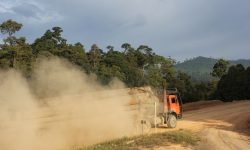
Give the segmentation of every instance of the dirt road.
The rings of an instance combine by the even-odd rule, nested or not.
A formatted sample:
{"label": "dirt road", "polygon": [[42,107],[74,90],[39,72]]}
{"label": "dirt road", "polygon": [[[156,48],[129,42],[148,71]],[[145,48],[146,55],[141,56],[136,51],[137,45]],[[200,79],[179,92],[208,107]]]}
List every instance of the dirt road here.
{"label": "dirt road", "polygon": [[[250,101],[244,101],[224,103],[218,101],[211,104],[200,103],[190,104],[188,111],[184,111],[183,119],[178,122],[177,128],[173,129],[165,128],[156,128],[157,131],[161,132],[184,129],[192,131],[201,137],[201,141],[196,147],[183,147],[180,145],[173,145],[165,147],[157,147],[156,150],[163,150],[167,149],[172,150],[178,150],[183,149],[188,150],[192,149],[205,150],[250,150]],[[0,126],[0,131],[1,135],[9,135],[7,136],[2,136],[2,140],[0,137],[0,147],[2,148],[7,145],[7,150],[20,149],[19,147],[25,144],[29,146],[27,149],[31,149],[30,146],[30,140],[26,143],[21,140],[24,134],[26,140],[27,134],[32,126],[26,126],[30,122],[34,123],[34,120],[38,122],[43,128],[40,127],[38,133],[42,133],[46,131],[44,134],[35,135],[40,138],[33,140],[40,143],[34,145],[40,148],[45,145],[44,142],[40,142],[42,140],[46,141],[48,140],[43,138],[52,135],[53,139],[60,139],[62,132],[65,137],[75,137],[75,135],[80,136],[72,139],[72,144],[76,141],[80,143],[86,142],[86,140],[80,140],[85,137],[86,133],[90,133],[86,137],[90,138],[93,132],[93,130],[86,132],[86,128],[80,120],[85,116],[80,116],[70,117],[70,112],[68,116],[55,114],[55,116],[51,116],[28,120],[26,119],[18,124],[14,124],[11,126]],[[9,141],[13,141],[13,139],[18,139],[21,143],[13,148]],[[66,125],[73,128],[65,128],[68,130],[62,130],[59,125]],[[48,148],[42,148],[45,149],[55,149],[54,145],[48,144]],[[93,118],[91,121],[94,123],[101,120]],[[21,125],[22,130],[14,130]],[[58,130],[51,130],[55,125]],[[59,143],[57,144],[61,147],[67,147]],[[107,135],[104,131],[105,138],[108,139]],[[62,140],[71,141],[66,138]],[[94,133],[93,137],[97,136]],[[81,108],[84,106],[80,104]],[[109,132],[111,130],[107,127]],[[78,126],[72,126],[74,125],[80,125]],[[69,115],[70,119],[67,118]],[[69,132],[70,134],[65,134]],[[100,133],[102,132],[96,131]]]}
{"label": "dirt road", "polygon": [[237,102],[232,102],[220,104],[213,106],[196,110],[184,112],[184,119],[178,122],[178,129],[187,129],[192,131],[196,133],[201,137],[201,141],[199,145],[195,147],[195,149],[210,150],[249,150],[250,148],[250,101],[241,101]]}

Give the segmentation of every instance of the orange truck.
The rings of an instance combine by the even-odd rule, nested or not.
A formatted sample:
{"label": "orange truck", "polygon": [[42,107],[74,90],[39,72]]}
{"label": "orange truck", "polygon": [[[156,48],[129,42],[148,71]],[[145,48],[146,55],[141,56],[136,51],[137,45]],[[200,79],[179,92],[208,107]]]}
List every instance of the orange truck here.
{"label": "orange truck", "polygon": [[157,120],[156,125],[158,126],[162,125],[166,125],[170,128],[175,128],[177,124],[177,119],[181,119],[182,117],[183,110],[182,107],[182,101],[179,93],[177,89],[175,88],[171,89],[163,90],[163,95],[162,93],[159,97],[159,108],[157,116]]}
{"label": "orange truck", "polygon": [[[155,127],[160,126],[164,127],[168,126],[170,128],[175,128],[177,124],[177,120],[182,118],[183,111],[182,102],[180,95],[180,94],[176,88],[160,90],[161,91],[153,91],[151,88],[147,87],[138,87],[140,88],[136,88],[130,89],[130,94],[133,98],[132,97],[131,105],[136,105],[138,106],[139,114],[138,120],[142,126],[145,126],[145,128],[149,129],[153,126]],[[154,102],[154,108],[152,108],[153,104]]]}

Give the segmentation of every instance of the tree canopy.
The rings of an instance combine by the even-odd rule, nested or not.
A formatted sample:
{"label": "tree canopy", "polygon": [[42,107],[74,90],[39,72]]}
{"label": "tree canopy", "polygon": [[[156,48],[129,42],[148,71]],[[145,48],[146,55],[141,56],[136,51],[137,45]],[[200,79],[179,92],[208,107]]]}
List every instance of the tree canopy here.
{"label": "tree canopy", "polygon": [[223,59],[219,59],[215,64],[213,68],[213,70],[211,74],[212,76],[220,78],[225,74],[226,74],[228,68],[229,62]]}
{"label": "tree canopy", "polygon": [[[12,68],[18,70],[23,73],[24,76],[28,78],[32,77],[34,67],[37,60],[41,58],[58,57],[66,60],[77,66],[83,71],[88,74],[95,74],[97,78],[96,79],[103,84],[109,84],[112,80],[116,78],[122,81],[129,87],[150,86],[156,89],[177,87],[180,92],[185,103],[201,99],[205,100],[215,98],[215,96],[225,99],[231,99],[235,98],[240,99],[245,98],[249,98],[249,92],[250,78],[249,80],[250,70],[248,67],[246,71],[242,65],[232,66],[227,73],[227,68],[228,62],[224,60],[219,60],[214,66],[213,75],[222,79],[218,83],[213,81],[205,82],[193,82],[190,77],[190,76],[183,72],[174,70],[175,60],[163,56],[157,55],[151,47],[147,45],[139,45],[137,48],[128,43],[121,44],[121,49],[117,50],[112,45],[108,45],[106,50],[101,49],[97,44],[93,44],[89,50],[86,50],[83,44],[79,42],[73,44],[69,43],[62,36],[63,29],[60,27],[54,27],[46,31],[42,36],[37,38],[33,43],[27,43],[24,37],[16,37],[14,34],[22,28],[22,24],[11,20],[7,20],[0,25],[1,34],[7,34],[7,38],[3,39],[4,44],[0,45],[0,69],[8,69]],[[244,91],[245,94],[238,95],[239,91]]]}

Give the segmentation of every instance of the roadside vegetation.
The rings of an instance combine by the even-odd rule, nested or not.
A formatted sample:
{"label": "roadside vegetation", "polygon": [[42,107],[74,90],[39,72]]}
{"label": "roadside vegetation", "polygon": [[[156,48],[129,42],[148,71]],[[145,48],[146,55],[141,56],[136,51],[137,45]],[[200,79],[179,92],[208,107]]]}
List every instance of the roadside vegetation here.
{"label": "roadside vegetation", "polygon": [[138,150],[144,148],[152,148],[162,146],[167,146],[174,143],[175,144],[180,144],[184,146],[194,146],[199,140],[199,138],[188,131],[181,130],[179,131],[175,131],[160,133],[151,134],[147,135],[143,135],[131,137],[126,137],[119,139],[114,140],[101,143],[81,148],[75,149],[74,150],[124,150]]}

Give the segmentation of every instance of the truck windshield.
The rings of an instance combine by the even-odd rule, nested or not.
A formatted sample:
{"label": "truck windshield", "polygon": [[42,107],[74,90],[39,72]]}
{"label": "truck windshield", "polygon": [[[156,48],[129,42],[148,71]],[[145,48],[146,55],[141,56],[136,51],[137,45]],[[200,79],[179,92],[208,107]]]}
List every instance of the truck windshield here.
{"label": "truck windshield", "polygon": [[176,100],[174,96],[173,98],[171,98],[172,103],[176,103]]}

